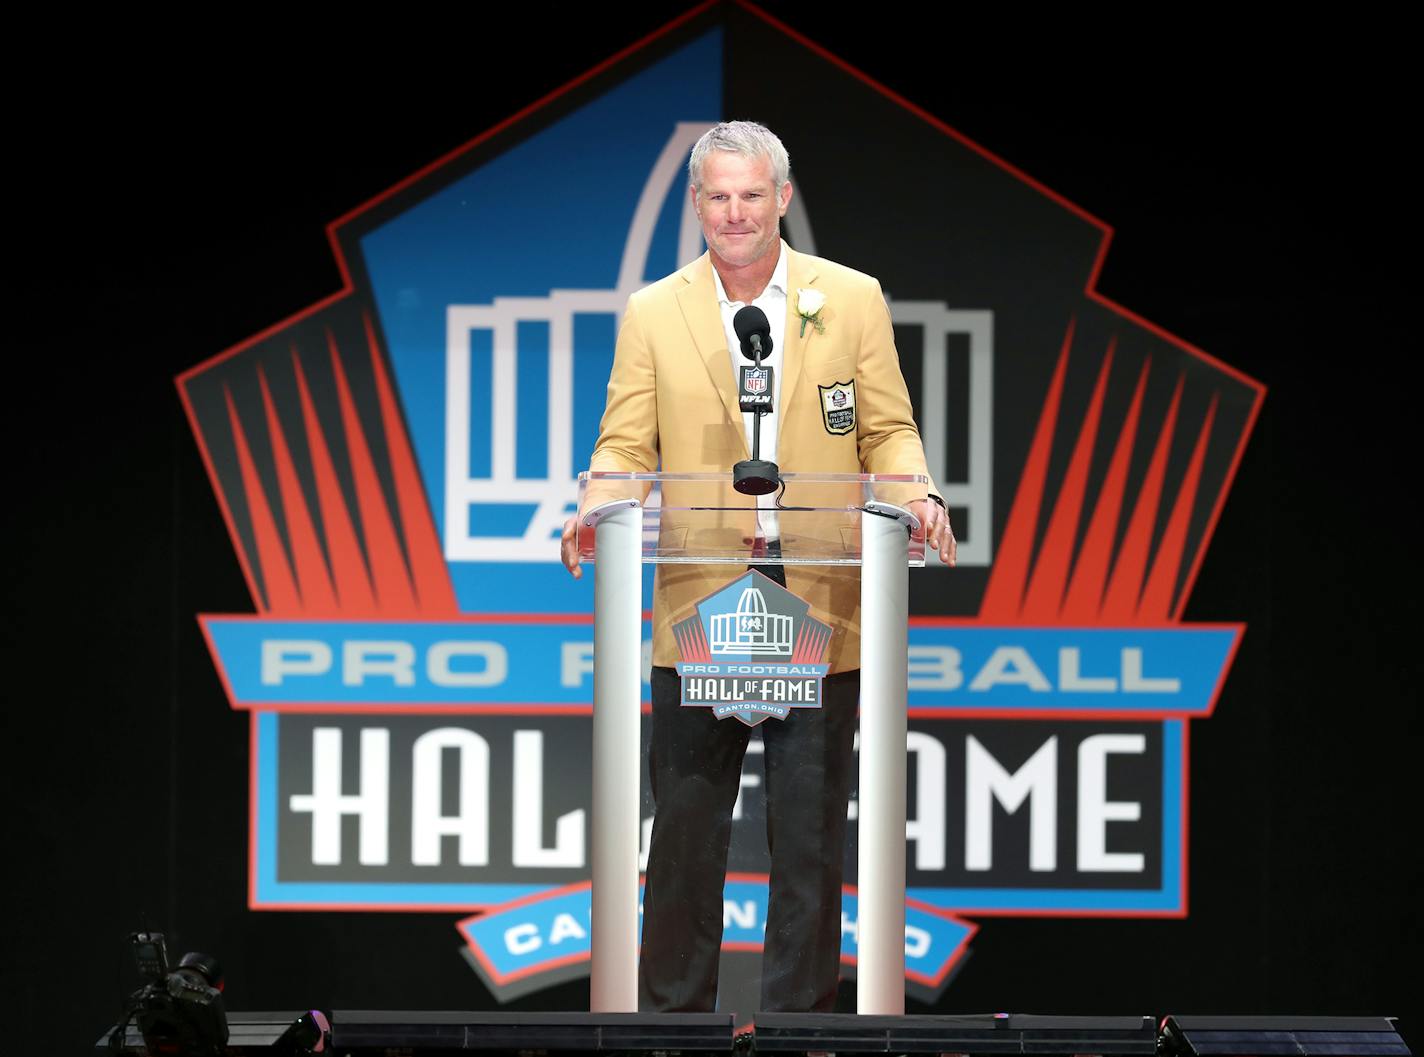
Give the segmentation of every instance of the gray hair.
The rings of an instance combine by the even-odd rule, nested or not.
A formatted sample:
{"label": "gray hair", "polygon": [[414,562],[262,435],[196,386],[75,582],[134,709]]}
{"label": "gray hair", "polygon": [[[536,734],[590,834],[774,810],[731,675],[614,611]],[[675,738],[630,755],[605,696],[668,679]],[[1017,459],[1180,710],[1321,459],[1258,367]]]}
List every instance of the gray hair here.
{"label": "gray hair", "polygon": [[708,154],[715,151],[733,153],[748,159],[768,158],[772,166],[775,189],[777,193],[790,179],[790,158],[780,139],[762,124],[748,121],[732,121],[718,124],[705,133],[698,141],[691,152],[688,168],[693,188],[700,194],[704,163]]}

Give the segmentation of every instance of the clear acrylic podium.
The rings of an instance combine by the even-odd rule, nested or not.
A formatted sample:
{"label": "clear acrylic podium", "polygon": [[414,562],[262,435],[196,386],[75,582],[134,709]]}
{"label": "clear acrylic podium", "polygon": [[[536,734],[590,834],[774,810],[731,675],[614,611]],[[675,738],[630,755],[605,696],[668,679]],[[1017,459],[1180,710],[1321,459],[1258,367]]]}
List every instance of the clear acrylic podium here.
{"label": "clear acrylic podium", "polygon": [[[579,476],[578,550],[582,560],[595,562],[595,595],[592,839],[591,1006],[593,1012],[636,1012],[639,875],[642,563],[861,566],[861,684],[858,822],[858,1013],[903,1014],[904,994],[907,640],[908,567],[925,565],[924,529],[909,504],[926,498],[928,481],[923,475],[784,474],[780,495],[753,497],[735,492],[729,474],[646,474],[586,472]],[[757,539],[780,541],[769,556]]]}

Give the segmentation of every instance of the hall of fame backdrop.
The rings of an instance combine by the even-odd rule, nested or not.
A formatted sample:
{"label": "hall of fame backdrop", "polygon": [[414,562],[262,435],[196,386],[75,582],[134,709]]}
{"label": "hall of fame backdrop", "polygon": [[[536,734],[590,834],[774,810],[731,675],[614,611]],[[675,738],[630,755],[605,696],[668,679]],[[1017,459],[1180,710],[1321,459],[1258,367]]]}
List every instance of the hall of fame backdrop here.
{"label": "hall of fame backdrop", "polygon": [[[1095,292],[1110,232],[1101,221],[754,7],[700,6],[527,110],[423,168],[330,226],[344,287],[337,294],[182,373],[178,388],[252,597],[254,611],[198,618],[231,707],[250,713],[249,906],[254,910],[426,911],[452,916],[451,942],[502,1001],[587,972],[592,584],[572,580],[558,562],[557,537],[594,442],[621,312],[628,294],[703,252],[688,200],[684,167],[692,142],[716,120],[752,115],[779,132],[791,151],[796,192],[783,232],[791,245],[877,275],[886,293],[917,421],[961,540],[959,568],[930,567],[911,575],[907,988],[927,1001],[944,992],[987,916],[1182,917],[1188,913],[1188,762],[1192,722],[1208,722],[1245,628],[1226,612],[1192,624],[1181,618],[1265,393],[1261,384]],[[743,777],[725,905],[725,958],[754,957],[764,919],[767,865],[757,752]],[[855,962],[854,814],[841,946],[848,975]]]}

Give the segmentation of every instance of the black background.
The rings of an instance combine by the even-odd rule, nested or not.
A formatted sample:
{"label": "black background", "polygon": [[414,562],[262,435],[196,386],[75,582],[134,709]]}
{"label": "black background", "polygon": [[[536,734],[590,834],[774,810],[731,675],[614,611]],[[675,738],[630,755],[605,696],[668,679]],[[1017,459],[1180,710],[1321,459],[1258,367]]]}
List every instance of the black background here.
{"label": "black background", "polygon": [[[248,718],[228,710],[192,615],[253,608],[172,383],[172,376],[338,289],[323,225],[664,22],[678,7],[569,8],[530,4],[456,25],[350,13],[318,31],[283,25],[58,27],[31,43],[47,74],[12,100],[8,318],[15,324],[6,361],[6,861],[13,892],[4,919],[6,1040],[18,1052],[80,1052],[97,1037],[134,981],[123,937],[142,925],[167,931],[173,951],[210,950],[225,963],[231,1008],[477,1008],[490,1001],[458,953],[452,914],[250,913],[246,908]],[[774,14],[1116,228],[1098,289],[1123,305],[1264,382],[1270,391],[1184,617],[1247,622],[1249,629],[1213,719],[1191,725],[1190,915],[1184,920],[983,919],[971,956],[939,1007],[946,1011],[1415,1013],[1419,963],[1418,574],[1408,505],[1415,471],[1417,399],[1408,379],[1418,337],[1404,322],[1413,204],[1399,63],[1380,28],[1243,32],[1240,26],[1054,28],[1051,51],[1025,45],[1042,31],[886,6],[851,20],[820,5],[775,4]],[[586,982],[526,997],[524,1008],[586,1008]]]}

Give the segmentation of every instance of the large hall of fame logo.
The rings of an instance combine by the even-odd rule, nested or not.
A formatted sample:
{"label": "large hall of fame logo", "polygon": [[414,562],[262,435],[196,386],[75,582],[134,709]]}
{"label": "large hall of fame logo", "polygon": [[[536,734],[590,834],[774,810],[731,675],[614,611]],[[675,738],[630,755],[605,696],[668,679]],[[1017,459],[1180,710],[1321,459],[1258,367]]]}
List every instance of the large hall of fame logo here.
{"label": "large hall of fame logo", "polygon": [[[507,998],[586,971],[592,590],[559,566],[555,541],[594,441],[625,298],[703,251],[683,172],[690,145],[716,119],[753,113],[777,130],[792,150],[797,191],[783,231],[793,247],[846,262],[881,278],[930,465],[960,530],[960,566],[912,576],[908,974],[911,992],[930,998],[944,988],[982,916],[1039,914],[1181,916],[1185,911],[1188,722],[1210,716],[1243,627],[1182,623],[1181,615],[1263,396],[1259,384],[1100,296],[1093,287],[1110,231],[1099,221],[748,4],[705,5],[331,225],[346,286],[330,298],[186,372],[177,381],[257,611],[199,618],[232,707],[251,712],[251,907],[456,911],[463,953],[497,996]],[[728,959],[758,950],[764,914],[766,858],[755,750],[737,812],[723,941]],[[844,962],[855,971],[854,872],[844,896]],[[839,117],[834,138],[794,103],[810,92]],[[834,203],[876,200],[873,230]],[[875,192],[893,158],[904,159],[891,200]],[[585,208],[586,187],[600,187],[600,209]]]}

